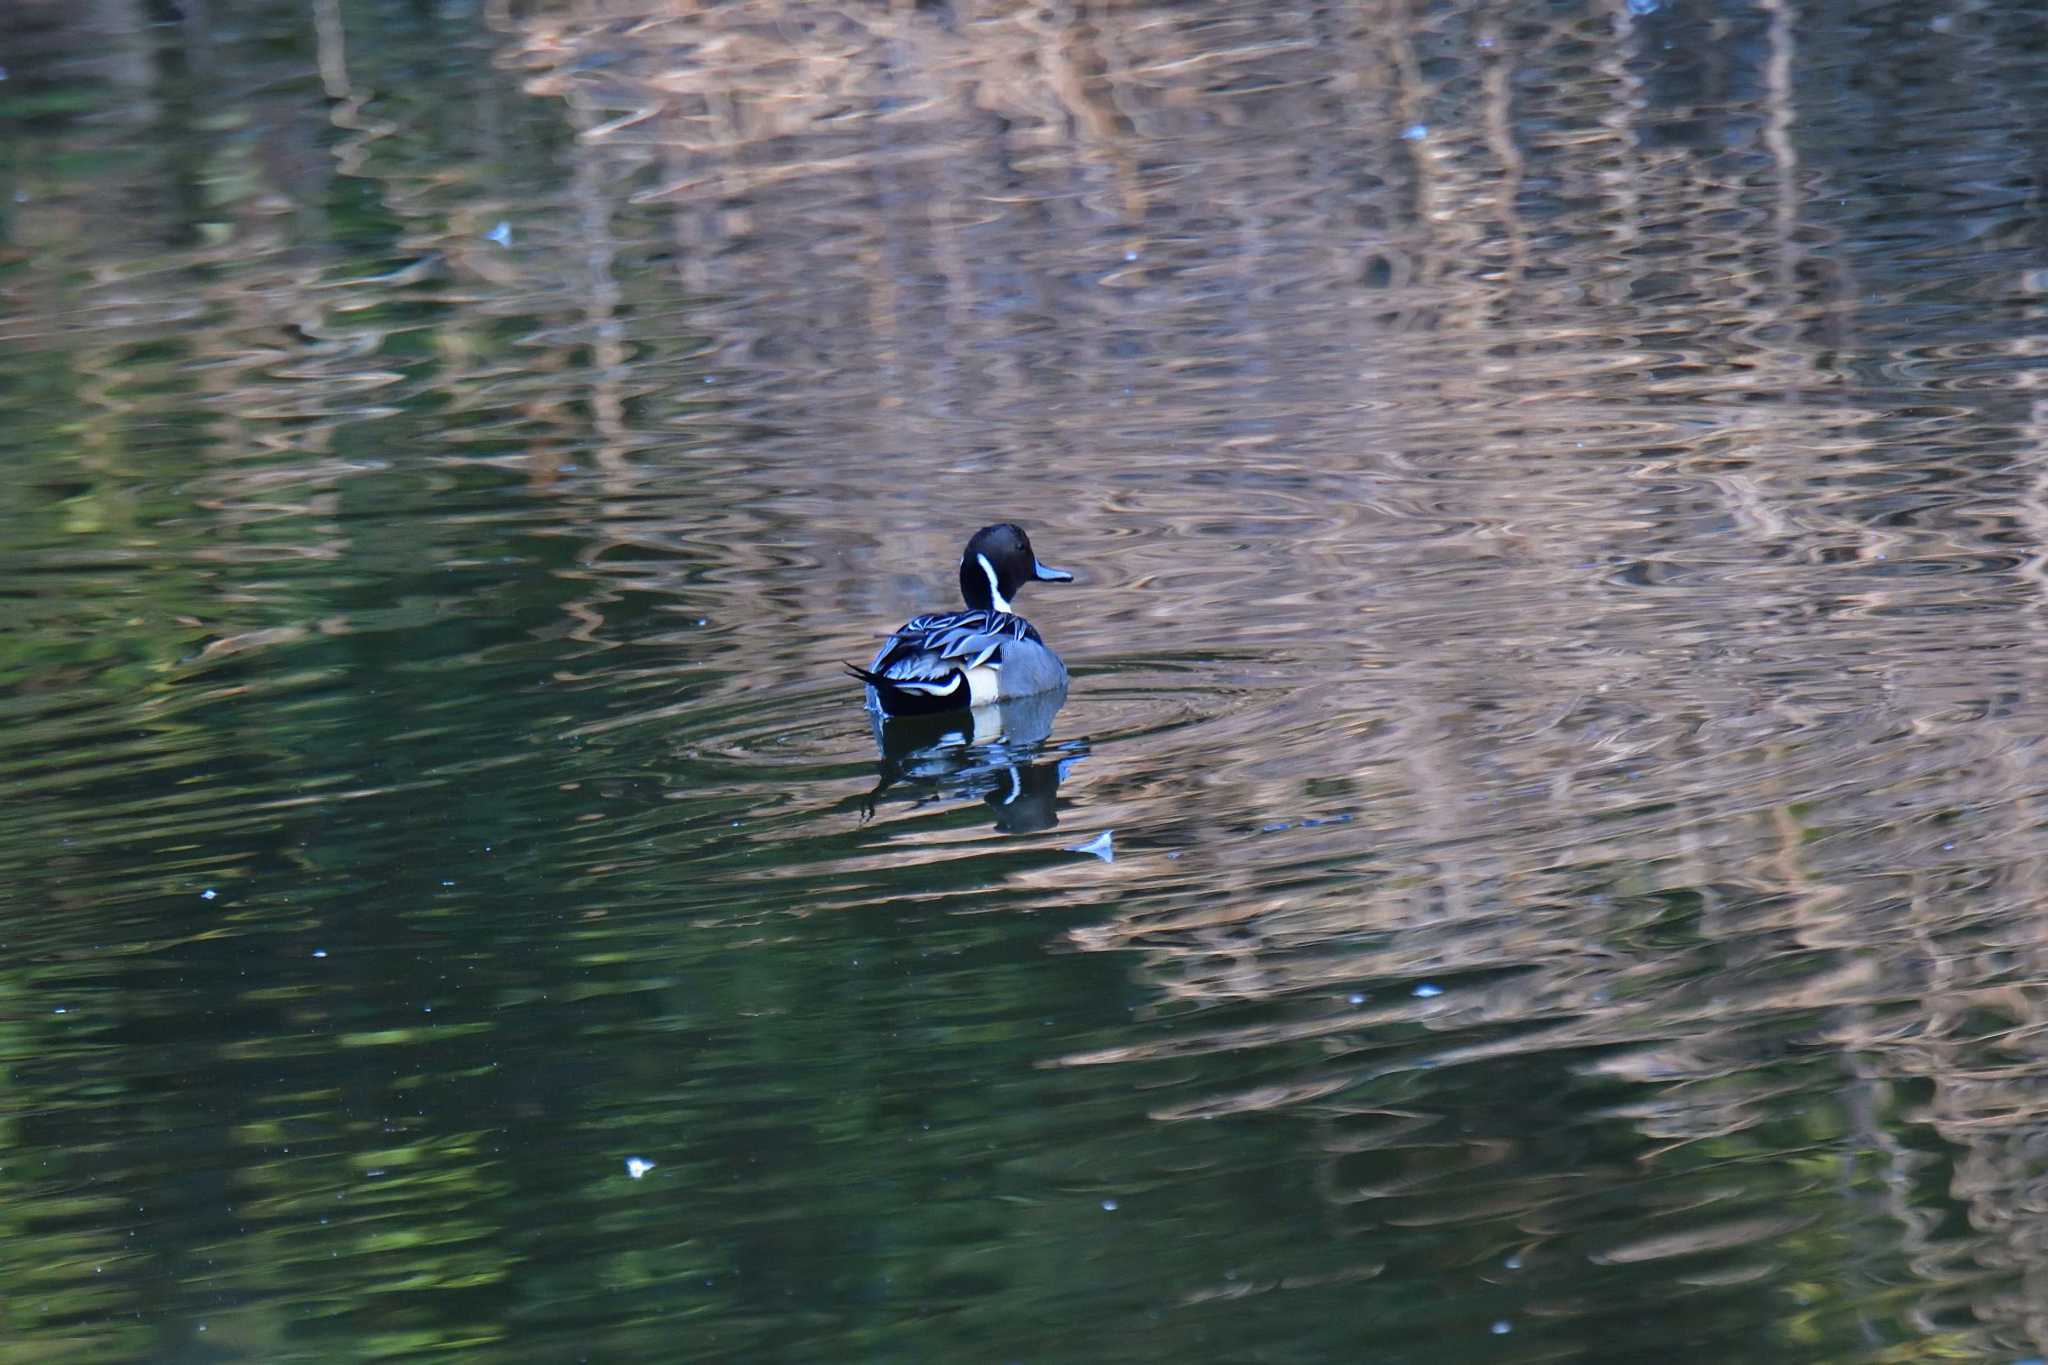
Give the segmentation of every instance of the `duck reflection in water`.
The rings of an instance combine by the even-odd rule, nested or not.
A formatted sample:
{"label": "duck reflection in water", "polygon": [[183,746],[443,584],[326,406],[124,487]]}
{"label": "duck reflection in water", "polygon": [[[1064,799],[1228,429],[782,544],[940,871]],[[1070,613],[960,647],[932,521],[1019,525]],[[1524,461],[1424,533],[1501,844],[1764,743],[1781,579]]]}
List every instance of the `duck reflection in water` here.
{"label": "duck reflection in water", "polygon": [[871,818],[883,795],[895,786],[917,790],[912,803],[978,797],[995,812],[994,828],[1003,833],[1032,833],[1057,825],[1056,798],[1061,780],[1088,751],[1078,740],[1048,748],[1046,741],[1066,693],[1064,684],[1056,688],[979,707],[936,715],[891,717],[870,711],[880,757],[878,782],[862,800],[863,819]]}

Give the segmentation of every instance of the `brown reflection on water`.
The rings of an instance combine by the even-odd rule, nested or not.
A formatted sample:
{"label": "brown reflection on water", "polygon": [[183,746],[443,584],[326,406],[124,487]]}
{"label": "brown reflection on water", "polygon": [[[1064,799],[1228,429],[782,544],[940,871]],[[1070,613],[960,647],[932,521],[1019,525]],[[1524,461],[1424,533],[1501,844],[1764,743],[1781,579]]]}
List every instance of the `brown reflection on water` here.
{"label": "brown reflection on water", "polygon": [[[659,1001],[615,1028],[653,1078],[680,1013],[663,973],[807,1001],[842,968],[770,959],[876,910],[1027,924],[1037,974],[1101,955],[1134,983],[1129,1020],[1024,1034],[1051,1096],[1115,1094],[1182,1175],[1251,1125],[1313,1171],[1314,1235],[1165,1266],[1136,1298],[1218,1311],[1364,1284],[1431,1288],[1423,1331],[1511,1298],[1522,1358],[1591,1358],[1615,1324],[1680,1301],[1703,1322],[1757,1285],[1770,1338],[2006,1358],[2039,1351],[2043,817],[2044,345],[2042,46],[2023,15],[1692,5],[741,5],[506,3],[422,37],[399,6],[322,2],[278,12],[275,51],[195,5],[167,32],[120,3],[25,22],[9,85],[62,68],[104,116],[30,124],[52,170],[8,211],[0,329],[24,416],[0,443],[38,461],[0,527],[22,565],[0,769],[32,798],[0,859],[56,906],[44,944],[70,982],[114,926],[156,952],[334,923],[292,880],[376,886],[364,862],[412,870],[450,810],[541,851],[506,895],[573,894],[564,923],[507,912],[504,942],[573,946],[573,970],[502,964],[491,1029],[557,994]],[[961,537],[1001,515],[1083,579],[1023,602],[1077,674],[1044,753],[877,751],[836,666],[909,612],[946,605]],[[390,1204],[463,1243],[448,1284],[510,1278],[506,1180],[490,1144],[548,1106],[491,1092],[492,1134],[419,1125],[429,1198],[394,1184]],[[236,984],[273,1033],[208,1041],[233,1064],[425,1045],[368,1008],[355,987]],[[290,894],[205,932],[161,930],[132,906],[266,868]],[[1039,1150],[1013,1066],[968,1077],[991,1148],[1026,1170],[1092,1160]],[[776,1103],[837,1098],[824,1038],[770,1030]],[[758,1130],[694,1088],[685,1115],[742,1148]],[[330,1126],[360,1166],[403,1148],[354,1115]],[[677,945],[681,925],[734,934],[743,967]],[[292,1186],[253,1155],[247,1177],[279,1219]],[[481,953],[451,922],[436,903],[403,927]],[[1085,1016],[1047,986],[1018,1015]],[[856,1189],[869,1150],[818,1162]],[[137,1017],[190,1017],[168,986]],[[326,1290],[359,1311],[372,1272]],[[1113,829],[1114,863],[1069,852]]]}
{"label": "brown reflection on water", "polygon": [[[1598,1057],[1572,1065],[1654,1086],[1659,1099],[1617,1110],[1663,1153],[1737,1136],[1784,1107],[1784,1081],[1756,1063],[1787,1042],[1855,1057],[1855,1087],[1929,1082],[1936,1130],[1974,1152],[1964,1196],[1988,1211],[2013,1195],[1992,1134],[2027,1128],[2011,1094],[1929,1048],[2019,1045],[2045,968],[2028,912],[2039,899],[2039,488],[2038,275],[2022,264],[1946,271],[1948,222],[1859,243],[1862,186],[1911,166],[1856,164],[1834,140],[1865,108],[1825,80],[1792,81],[1799,36],[1784,5],[1693,24],[1715,53],[1644,73],[1663,27],[1616,4],[1545,18],[1470,6],[1416,24],[1370,7],[1233,25],[1205,11],[1115,7],[825,14],[775,26],[746,11],[647,14],[627,43],[551,16],[519,31],[535,87],[583,111],[582,141],[669,222],[683,283],[738,314],[709,365],[743,371],[724,411],[846,446],[825,468],[773,466],[780,506],[817,515],[858,495],[860,524],[809,530],[837,590],[819,632],[896,607],[858,572],[881,553],[943,566],[959,531],[948,502],[1014,507],[1095,574],[1092,593],[1045,608],[1120,726],[1190,725],[1196,733],[1098,770],[1086,811],[1154,846],[1112,873],[1116,910],[1072,941],[1135,954],[1162,1011],[1286,999],[1292,1017],[1072,1057],[1096,1064],[1317,1042],[1325,1059],[1305,1075],[1160,1105],[1162,1120],[1295,1106],[1320,1117],[1335,1155],[1384,1121],[1374,1078],[1518,1055]],[[1699,1227],[1590,1249],[1596,1263],[1636,1263],[1782,1240],[1800,1219],[1702,1217]],[[1196,660],[1212,692],[1174,716],[1175,665]],[[1953,54],[1992,80],[2002,60],[1990,42]],[[2038,222],[2007,218],[1982,246],[2032,240]],[[1692,903],[1681,939],[1657,929],[1676,896]],[[914,486],[877,470],[902,451],[925,475]],[[1021,878],[1070,896],[1072,871]]]}
{"label": "brown reflection on water", "polygon": [[[1787,1185],[1743,1168],[1803,1160],[1778,1129],[1807,1103],[1896,1190],[1916,1163],[1875,1118],[1894,1088],[1924,1094],[1977,1232],[1961,1242],[1896,1209],[1915,1273],[1959,1286],[2036,1262],[2025,1204],[2041,959],[2040,447],[2038,218],[1991,213],[1972,264],[1958,268],[1946,211],[1872,232],[1870,185],[1918,178],[1962,110],[1935,115],[1918,150],[1869,159],[1845,143],[1871,108],[1852,57],[1813,61],[1787,5],[1661,20],[1616,3],[1535,16],[1524,7],[1356,8],[1255,16],[1134,7],[663,11],[506,21],[534,90],[566,101],[603,193],[650,213],[717,343],[699,357],[723,405],[671,423],[714,450],[728,424],[755,424],[748,467],[719,473],[770,494],[834,588],[778,604],[831,653],[860,648],[846,628],[915,604],[870,567],[895,561],[927,583],[983,507],[1023,518],[1090,573],[1090,589],[1040,609],[1084,674],[1077,702],[1091,732],[1151,736],[1077,771],[1075,803],[1126,841],[1116,867],[1015,874],[1045,904],[1099,895],[1108,913],[1068,934],[1078,948],[1129,954],[1169,1034],[1066,1057],[1074,1065],[1279,1053],[1237,1090],[1160,1098],[1160,1122],[1291,1111],[1309,1119],[1340,1226],[1514,1223],[1526,1254],[1613,1268],[1671,1263],[1674,1291],[1779,1278],[1812,1214],[1776,1212]],[[1548,1167],[1506,1115],[1488,1123],[1412,1078],[1517,1059],[1639,1091],[1567,1123],[1624,1122],[1643,1138],[1635,1172]],[[2042,1338],[2019,1292],[1976,1298],[1987,1353]],[[1954,77],[2007,92],[2013,71],[1992,38],[1942,49]],[[1668,1190],[1622,1227],[1600,1206],[1647,1174]],[[1940,191],[1989,206],[2003,191],[1964,172]],[[1263,1005],[1257,1023],[1201,1027],[1201,1015]],[[1532,1311],[1564,1320],[1592,1311],[1570,1297]]]}

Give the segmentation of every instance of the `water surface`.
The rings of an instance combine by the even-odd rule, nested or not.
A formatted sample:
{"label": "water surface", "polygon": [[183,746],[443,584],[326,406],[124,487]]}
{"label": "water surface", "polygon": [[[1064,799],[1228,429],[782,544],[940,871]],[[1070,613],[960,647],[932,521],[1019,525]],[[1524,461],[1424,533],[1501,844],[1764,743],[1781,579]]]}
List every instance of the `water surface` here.
{"label": "water surface", "polygon": [[[2048,1091],[2048,766],[2048,360],[2048,42],[2024,8],[1665,3],[733,5],[102,2],[22,5],[0,20],[0,793],[0,1360],[2014,1361],[2048,1352],[2041,1104]],[[908,614],[948,606],[966,533],[1011,518],[1081,581],[1020,600],[1075,673],[1056,713],[882,746],[840,668]]]}

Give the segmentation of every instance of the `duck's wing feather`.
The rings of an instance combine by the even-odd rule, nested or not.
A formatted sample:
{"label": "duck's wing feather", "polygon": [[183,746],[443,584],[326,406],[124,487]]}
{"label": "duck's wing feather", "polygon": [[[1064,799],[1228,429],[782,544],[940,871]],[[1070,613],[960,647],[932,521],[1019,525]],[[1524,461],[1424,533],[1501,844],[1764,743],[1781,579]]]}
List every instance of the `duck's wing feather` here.
{"label": "duck's wing feather", "polygon": [[977,667],[996,654],[1006,642],[1024,640],[1042,644],[1037,631],[1022,617],[990,610],[921,615],[904,624],[885,642],[866,671],[895,680],[942,680],[959,670]]}

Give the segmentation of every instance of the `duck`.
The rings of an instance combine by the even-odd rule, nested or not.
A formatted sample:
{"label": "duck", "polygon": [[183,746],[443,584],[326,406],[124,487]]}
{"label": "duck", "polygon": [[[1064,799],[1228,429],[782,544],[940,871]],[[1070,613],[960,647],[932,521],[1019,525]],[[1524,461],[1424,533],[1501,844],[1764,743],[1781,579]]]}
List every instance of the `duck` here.
{"label": "duck", "polygon": [[1066,667],[1029,621],[1014,611],[1014,597],[1029,582],[1072,582],[1073,573],[1038,562],[1026,531],[1012,522],[982,527],[968,540],[959,564],[959,586],[966,610],[918,615],[893,631],[865,669],[846,663],[847,672],[867,684],[867,705],[884,717],[927,715],[986,706],[1066,688]]}

